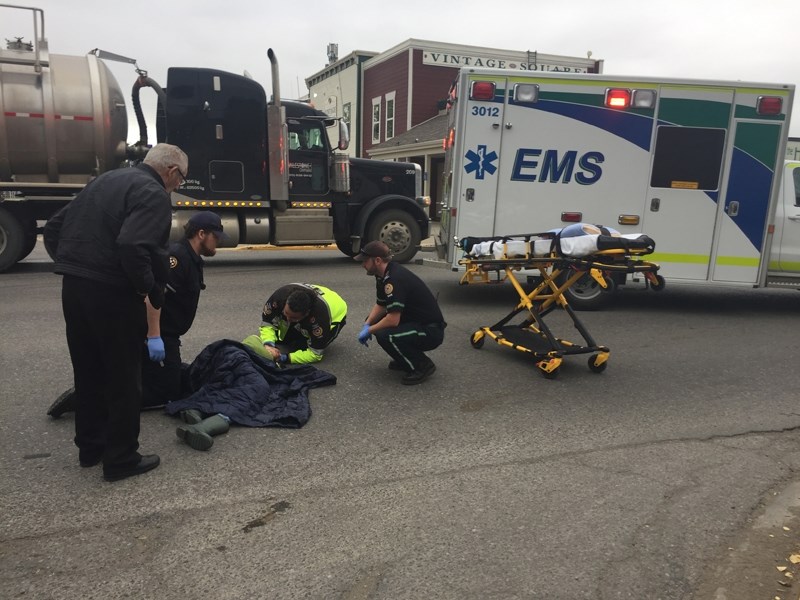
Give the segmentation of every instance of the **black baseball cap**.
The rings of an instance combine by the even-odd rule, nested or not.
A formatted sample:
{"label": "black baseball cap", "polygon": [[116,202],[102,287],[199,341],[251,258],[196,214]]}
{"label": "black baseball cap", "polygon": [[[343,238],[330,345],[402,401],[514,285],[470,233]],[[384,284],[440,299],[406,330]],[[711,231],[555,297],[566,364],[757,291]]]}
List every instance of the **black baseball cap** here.
{"label": "black baseball cap", "polygon": [[369,258],[380,258],[387,260],[391,258],[392,254],[390,249],[385,243],[378,241],[370,241],[361,250],[359,254],[354,257],[354,260],[361,262]]}
{"label": "black baseball cap", "polygon": [[200,230],[200,229],[214,233],[216,237],[223,239],[227,239],[230,237],[225,233],[220,216],[212,211],[203,211],[195,213],[189,220],[188,223],[197,229]]}

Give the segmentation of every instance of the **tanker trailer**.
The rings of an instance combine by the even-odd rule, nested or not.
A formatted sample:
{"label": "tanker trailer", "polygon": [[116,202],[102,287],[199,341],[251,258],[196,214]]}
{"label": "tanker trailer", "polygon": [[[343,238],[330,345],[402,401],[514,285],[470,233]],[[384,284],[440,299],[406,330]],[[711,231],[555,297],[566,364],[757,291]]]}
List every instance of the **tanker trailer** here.
{"label": "tanker trailer", "polygon": [[44,34],[44,18],[41,9],[0,5],[0,9],[13,8],[33,12],[34,42],[27,43],[18,38],[10,41],[5,49],[0,49],[0,272],[29,255],[36,243],[37,221],[45,221],[73,197],[92,178],[106,170],[119,167],[126,158],[127,118],[124,98],[116,80],[105,64],[94,55],[76,56],[50,54]]}

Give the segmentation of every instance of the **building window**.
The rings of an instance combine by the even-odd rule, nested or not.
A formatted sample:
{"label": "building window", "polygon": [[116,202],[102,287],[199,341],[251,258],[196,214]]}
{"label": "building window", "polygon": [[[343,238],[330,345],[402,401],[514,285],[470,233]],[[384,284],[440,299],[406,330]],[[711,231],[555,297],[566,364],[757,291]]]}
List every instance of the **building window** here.
{"label": "building window", "polygon": [[392,92],[386,95],[386,112],[385,135],[385,139],[388,140],[394,137],[395,133],[394,122],[395,124],[395,92]]}
{"label": "building window", "polygon": [[381,111],[381,98],[372,98],[372,144],[380,143],[380,133]]}

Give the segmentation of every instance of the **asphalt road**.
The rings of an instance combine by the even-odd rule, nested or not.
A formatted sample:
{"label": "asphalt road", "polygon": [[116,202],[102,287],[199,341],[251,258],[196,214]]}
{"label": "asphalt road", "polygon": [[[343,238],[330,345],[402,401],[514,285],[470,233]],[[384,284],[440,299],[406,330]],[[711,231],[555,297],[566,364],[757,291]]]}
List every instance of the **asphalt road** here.
{"label": "asphalt road", "polygon": [[[361,347],[354,338],[373,301],[374,281],[357,265],[334,250],[276,251],[225,251],[207,263],[205,290],[194,327],[184,338],[184,358],[191,358],[210,342],[223,338],[239,340],[257,331],[263,302],[274,288],[294,280],[318,283],[337,289],[349,303],[349,323],[320,366],[338,376],[338,385],[311,391],[312,419],[300,430],[234,428],[205,453],[194,451],[175,438],[176,420],[154,411],[142,414],[142,450],[161,454],[162,466],[151,473],[113,484],[102,481],[100,468],[79,468],[71,416],[53,422],[44,413],[56,395],[72,383],[60,304],[60,279],[39,247],[30,258],[0,277],[0,449],[0,573],[0,598],[111,598],[574,599],[797,598],[797,584],[778,585],[780,563],[797,544],[800,453],[799,366],[800,296],[797,292],[668,286],[662,293],[626,288],[609,311],[580,314],[595,340],[612,348],[609,367],[602,375],[589,372],[584,355],[567,357],[557,380],[544,380],[522,354],[487,341],[480,351],[469,346],[470,333],[503,317],[518,301],[511,286],[458,286],[456,274],[428,266],[412,266],[437,294],[448,324],[444,345],[431,354],[439,369],[423,386],[404,387],[377,344]],[[561,313],[547,321],[560,337],[580,341]]]}

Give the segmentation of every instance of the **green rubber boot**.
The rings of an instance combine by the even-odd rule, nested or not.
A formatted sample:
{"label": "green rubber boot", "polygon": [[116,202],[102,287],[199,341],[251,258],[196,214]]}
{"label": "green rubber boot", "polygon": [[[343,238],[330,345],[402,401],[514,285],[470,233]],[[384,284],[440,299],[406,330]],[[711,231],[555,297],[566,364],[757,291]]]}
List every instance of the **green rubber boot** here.
{"label": "green rubber boot", "polygon": [[200,423],[203,419],[202,414],[200,411],[193,409],[188,409],[180,412],[180,417],[182,421],[188,424],[195,424]]}
{"label": "green rubber boot", "polygon": [[215,415],[195,424],[188,424],[177,427],[176,431],[176,435],[191,447],[197,450],[206,451],[212,447],[214,442],[213,436],[225,433],[229,430],[230,426],[228,421],[220,415]]}

